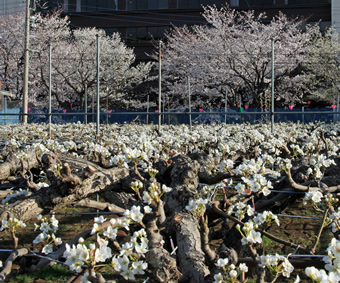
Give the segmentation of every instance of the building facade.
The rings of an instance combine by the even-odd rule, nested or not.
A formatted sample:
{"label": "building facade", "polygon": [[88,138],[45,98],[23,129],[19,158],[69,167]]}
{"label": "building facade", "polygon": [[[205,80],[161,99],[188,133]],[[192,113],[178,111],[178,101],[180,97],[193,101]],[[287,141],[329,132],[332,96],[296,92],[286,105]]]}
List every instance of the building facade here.
{"label": "building facade", "polygon": [[333,24],[339,26],[337,30],[340,33],[340,0],[50,0],[50,8],[55,8],[59,7],[64,10],[64,14],[70,16],[71,26],[75,28],[80,27],[96,27],[104,29],[109,34],[113,32],[119,32],[122,38],[130,47],[134,47],[138,59],[145,60],[149,58],[144,53],[151,53],[153,46],[153,41],[162,38],[165,31],[170,29],[173,25],[178,26],[202,24],[205,22],[201,14],[203,10],[201,6],[212,5],[219,7],[226,4],[233,8],[241,10],[253,10],[257,13],[267,12],[268,20],[282,12],[290,17],[305,17],[309,23],[320,22],[321,29],[325,29]]}
{"label": "building facade", "polygon": [[25,6],[25,1],[11,0],[0,0],[0,16],[5,15],[14,14],[20,12],[24,12],[25,10],[26,4]]}

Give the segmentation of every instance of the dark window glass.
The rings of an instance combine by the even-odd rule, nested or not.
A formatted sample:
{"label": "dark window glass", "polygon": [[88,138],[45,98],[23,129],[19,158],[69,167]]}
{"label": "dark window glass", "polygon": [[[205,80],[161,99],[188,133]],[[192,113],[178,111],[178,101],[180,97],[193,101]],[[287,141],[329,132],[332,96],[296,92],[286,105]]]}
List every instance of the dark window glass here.
{"label": "dark window glass", "polygon": [[148,0],[138,0],[136,4],[137,4],[137,9],[140,10],[144,10],[148,9]]}
{"label": "dark window glass", "polygon": [[84,2],[85,5],[83,5],[82,10],[83,11],[96,11],[97,9],[97,1],[95,0],[86,0],[88,1],[82,1],[82,5],[83,3]]}
{"label": "dark window glass", "polygon": [[168,5],[168,0],[158,0],[159,2],[158,8],[161,9],[168,9],[169,8]]}
{"label": "dark window glass", "polygon": [[189,8],[189,0],[178,0],[178,8],[183,8],[181,9],[185,8],[183,9],[188,8]]}
{"label": "dark window glass", "polygon": [[158,9],[158,4],[157,2],[159,1],[155,0],[148,0],[148,9]]}
{"label": "dark window glass", "polygon": [[127,0],[127,10],[136,10],[136,1],[138,0]]}
{"label": "dark window glass", "polygon": [[174,9],[178,8],[177,1],[178,0],[170,0],[168,1],[169,9]]}
{"label": "dark window glass", "polygon": [[221,5],[221,1],[219,0],[215,1],[217,0],[201,0],[200,3],[201,1],[201,5],[205,6],[210,5],[210,6],[215,5],[218,7],[222,6]]}

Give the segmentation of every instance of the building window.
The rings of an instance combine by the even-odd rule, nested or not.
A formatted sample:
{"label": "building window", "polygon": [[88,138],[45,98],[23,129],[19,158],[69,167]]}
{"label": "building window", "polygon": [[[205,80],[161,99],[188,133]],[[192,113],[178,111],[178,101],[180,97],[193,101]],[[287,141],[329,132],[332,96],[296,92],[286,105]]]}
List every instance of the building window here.
{"label": "building window", "polygon": [[69,11],[68,7],[69,9],[69,5],[68,0],[64,0],[63,7],[64,12],[68,12]]}
{"label": "building window", "polygon": [[239,7],[239,0],[230,0],[230,7]]}
{"label": "building window", "polygon": [[148,9],[148,0],[138,0],[136,4],[137,4],[137,10],[144,10]]}
{"label": "building window", "polygon": [[81,12],[81,0],[76,0],[76,12]]}

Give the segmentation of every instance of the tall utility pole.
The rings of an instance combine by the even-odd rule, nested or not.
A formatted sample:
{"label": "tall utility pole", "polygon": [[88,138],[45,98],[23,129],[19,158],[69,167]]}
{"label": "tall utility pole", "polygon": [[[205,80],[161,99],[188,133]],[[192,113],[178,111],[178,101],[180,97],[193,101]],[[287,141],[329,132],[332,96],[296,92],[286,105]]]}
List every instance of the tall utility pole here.
{"label": "tall utility pole", "polygon": [[99,95],[100,87],[99,81],[100,77],[100,34],[97,34],[96,36],[97,48],[97,59],[96,57],[97,65],[96,63],[97,71],[97,82],[96,86],[97,104],[97,111],[96,129],[96,133],[97,137],[99,137],[100,131],[100,93]]}
{"label": "tall utility pole", "polygon": [[161,123],[161,101],[162,97],[161,86],[161,47],[162,41],[159,41],[159,79],[159,85],[158,83],[159,91],[159,101],[158,112],[159,110],[158,116],[159,114],[158,121],[158,128],[160,131]]}
{"label": "tall utility pole", "polygon": [[29,66],[29,42],[30,22],[30,0],[26,0],[26,6],[25,27],[25,51],[24,56],[25,60],[24,67],[24,75],[23,96],[23,105],[22,109],[23,115],[22,122],[23,124],[27,124],[28,103],[28,86]]}
{"label": "tall utility pole", "polygon": [[190,76],[187,77],[188,92],[188,96],[189,112],[189,125],[191,131],[192,129],[192,123],[191,108],[191,95],[190,80]]}
{"label": "tall utility pole", "polygon": [[52,96],[52,46],[50,42],[49,47],[49,135],[51,138],[51,128],[52,118],[51,114],[52,108],[51,102]]}
{"label": "tall utility pole", "polygon": [[274,129],[274,79],[275,75],[274,70],[275,63],[274,62],[275,58],[274,53],[274,46],[275,38],[272,38],[271,41],[271,50],[272,56],[271,69],[271,131],[273,135]]}

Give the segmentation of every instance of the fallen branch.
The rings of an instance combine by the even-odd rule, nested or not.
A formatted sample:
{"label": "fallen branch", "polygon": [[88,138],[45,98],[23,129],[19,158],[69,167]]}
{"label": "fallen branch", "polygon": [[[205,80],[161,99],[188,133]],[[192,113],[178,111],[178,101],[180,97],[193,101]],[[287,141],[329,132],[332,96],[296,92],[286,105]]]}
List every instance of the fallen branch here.
{"label": "fallen branch", "polygon": [[1,283],[5,282],[5,278],[9,275],[12,269],[13,262],[19,257],[21,257],[28,254],[29,252],[29,250],[25,248],[20,248],[22,249],[17,249],[13,250],[5,262],[2,270],[0,273],[0,283]]}
{"label": "fallen branch", "polygon": [[91,200],[87,198],[86,198],[82,200],[81,199],[78,203],[74,204],[77,205],[85,207],[94,208],[102,211],[106,211],[120,213],[124,213],[125,211],[126,210],[122,208],[113,204],[106,202],[102,202]]}

